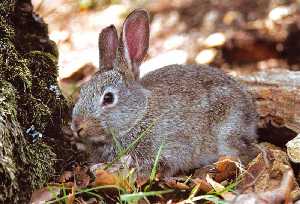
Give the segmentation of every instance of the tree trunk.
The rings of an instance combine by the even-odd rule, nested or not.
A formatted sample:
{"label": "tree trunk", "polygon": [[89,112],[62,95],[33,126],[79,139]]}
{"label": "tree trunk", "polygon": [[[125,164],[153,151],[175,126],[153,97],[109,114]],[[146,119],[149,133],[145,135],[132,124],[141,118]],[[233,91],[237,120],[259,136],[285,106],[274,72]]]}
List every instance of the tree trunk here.
{"label": "tree trunk", "polygon": [[[236,76],[254,93],[256,101],[257,108],[260,118],[260,122],[259,126],[261,129],[268,129],[270,138],[266,139],[275,144],[281,146],[286,144],[284,143],[293,138],[296,134],[300,132],[300,72],[284,70],[265,70],[267,71],[262,71],[255,74],[247,75],[242,75]],[[266,135],[266,131],[262,133]]]}
{"label": "tree trunk", "polygon": [[[32,190],[40,187],[46,183],[54,172],[54,166],[57,156],[59,145],[52,145],[59,142],[58,138],[62,137],[61,128],[63,124],[63,113],[68,109],[67,104],[57,85],[57,61],[58,55],[55,43],[49,40],[47,26],[40,17],[35,14],[30,0],[1,0],[0,3],[0,203],[28,203]],[[49,144],[50,141],[52,146],[50,149]]]}

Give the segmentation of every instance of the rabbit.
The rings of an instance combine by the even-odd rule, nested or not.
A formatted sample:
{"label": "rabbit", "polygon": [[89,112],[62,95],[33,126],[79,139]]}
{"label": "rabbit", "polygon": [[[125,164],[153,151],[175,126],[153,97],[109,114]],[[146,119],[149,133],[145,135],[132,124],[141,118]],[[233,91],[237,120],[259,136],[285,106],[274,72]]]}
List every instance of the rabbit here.
{"label": "rabbit", "polygon": [[228,156],[239,158],[242,162],[246,162],[253,158],[256,153],[251,143],[256,143],[257,139],[256,128],[258,118],[254,101],[249,92],[239,83],[219,69],[204,65],[169,65],[149,73],[142,78],[139,77],[139,68],[147,52],[149,44],[149,19],[147,11],[140,9],[136,9],[125,18],[119,40],[115,26],[111,25],[102,30],[99,36],[100,67],[92,79],[81,87],[80,96],[73,109],[71,130],[72,128],[74,135],[90,153],[90,161],[94,163],[113,160],[117,154],[116,143],[123,148],[128,148],[133,142],[138,141],[129,154],[132,159],[132,166],[136,167],[138,174],[141,178],[149,176],[159,149],[162,146],[158,164],[158,172],[163,177],[170,177],[179,172],[185,172],[217,161],[220,156]]}

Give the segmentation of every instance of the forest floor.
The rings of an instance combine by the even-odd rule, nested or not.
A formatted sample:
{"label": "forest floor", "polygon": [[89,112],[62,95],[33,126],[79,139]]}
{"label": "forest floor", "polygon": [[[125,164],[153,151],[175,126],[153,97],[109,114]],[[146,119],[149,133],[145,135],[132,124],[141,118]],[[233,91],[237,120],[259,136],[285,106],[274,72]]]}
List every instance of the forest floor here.
{"label": "forest floor", "polygon": [[[147,57],[141,67],[141,76],[164,65],[189,63],[208,64],[222,68],[229,74],[237,78],[253,76],[257,73],[267,71],[300,71],[300,1],[251,0],[221,1],[206,0],[202,1],[193,0],[122,1],[102,1],[88,1],[50,0],[33,0],[35,10],[49,25],[49,37],[57,43],[59,51],[59,82],[64,95],[75,102],[80,85],[87,81],[98,68],[98,33],[105,27],[113,23],[120,29],[125,16],[134,8],[142,7],[147,9],[151,15],[150,47]],[[286,151],[285,143],[296,135],[296,131],[286,129],[279,133],[285,136],[281,139],[275,138],[273,133],[262,131],[260,136],[265,139],[264,134],[268,135],[266,141],[276,141],[276,146],[264,143],[259,147],[261,152],[248,166],[243,167],[233,158],[222,158],[208,169],[203,168],[172,179],[160,181],[155,175],[156,171],[155,166],[149,183],[140,187],[135,182],[134,171],[126,168],[121,171],[114,165],[107,169],[98,168],[91,176],[87,168],[78,164],[71,169],[66,169],[62,175],[46,187],[35,192],[32,197],[32,201],[52,200],[48,203],[57,203],[61,202],[70,203],[129,203],[133,202],[148,203],[196,203],[200,200],[206,200],[217,203],[252,203],[256,200],[260,203],[292,203],[300,198],[298,165],[291,163]],[[213,167],[214,171],[208,171]]]}

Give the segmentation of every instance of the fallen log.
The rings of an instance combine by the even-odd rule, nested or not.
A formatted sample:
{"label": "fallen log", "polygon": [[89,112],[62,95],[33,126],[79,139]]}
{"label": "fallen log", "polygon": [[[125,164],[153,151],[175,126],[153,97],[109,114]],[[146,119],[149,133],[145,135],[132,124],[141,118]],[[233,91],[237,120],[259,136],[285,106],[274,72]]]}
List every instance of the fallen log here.
{"label": "fallen log", "polygon": [[[256,101],[258,114],[260,118],[259,127],[261,132],[266,134],[265,130],[267,129],[273,133],[271,134],[281,135],[281,138],[286,142],[295,136],[300,132],[300,72],[284,70],[268,70],[262,71],[252,74],[236,74],[235,77],[244,83],[253,94]],[[276,138],[272,138],[272,144]]]}

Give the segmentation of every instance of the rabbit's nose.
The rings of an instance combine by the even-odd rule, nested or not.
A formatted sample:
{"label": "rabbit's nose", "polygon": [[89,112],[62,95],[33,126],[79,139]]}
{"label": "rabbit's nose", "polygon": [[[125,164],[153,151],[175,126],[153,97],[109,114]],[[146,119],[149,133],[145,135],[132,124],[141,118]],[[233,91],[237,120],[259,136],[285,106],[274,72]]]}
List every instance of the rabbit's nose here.
{"label": "rabbit's nose", "polygon": [[83,118],[79,117],[75,117],[77,118],[73,118],[71,126],[71,129],[75,137],[79,137],[82,136],[84,131],[83,131],[85,126],[85,122],[84,122]]}

